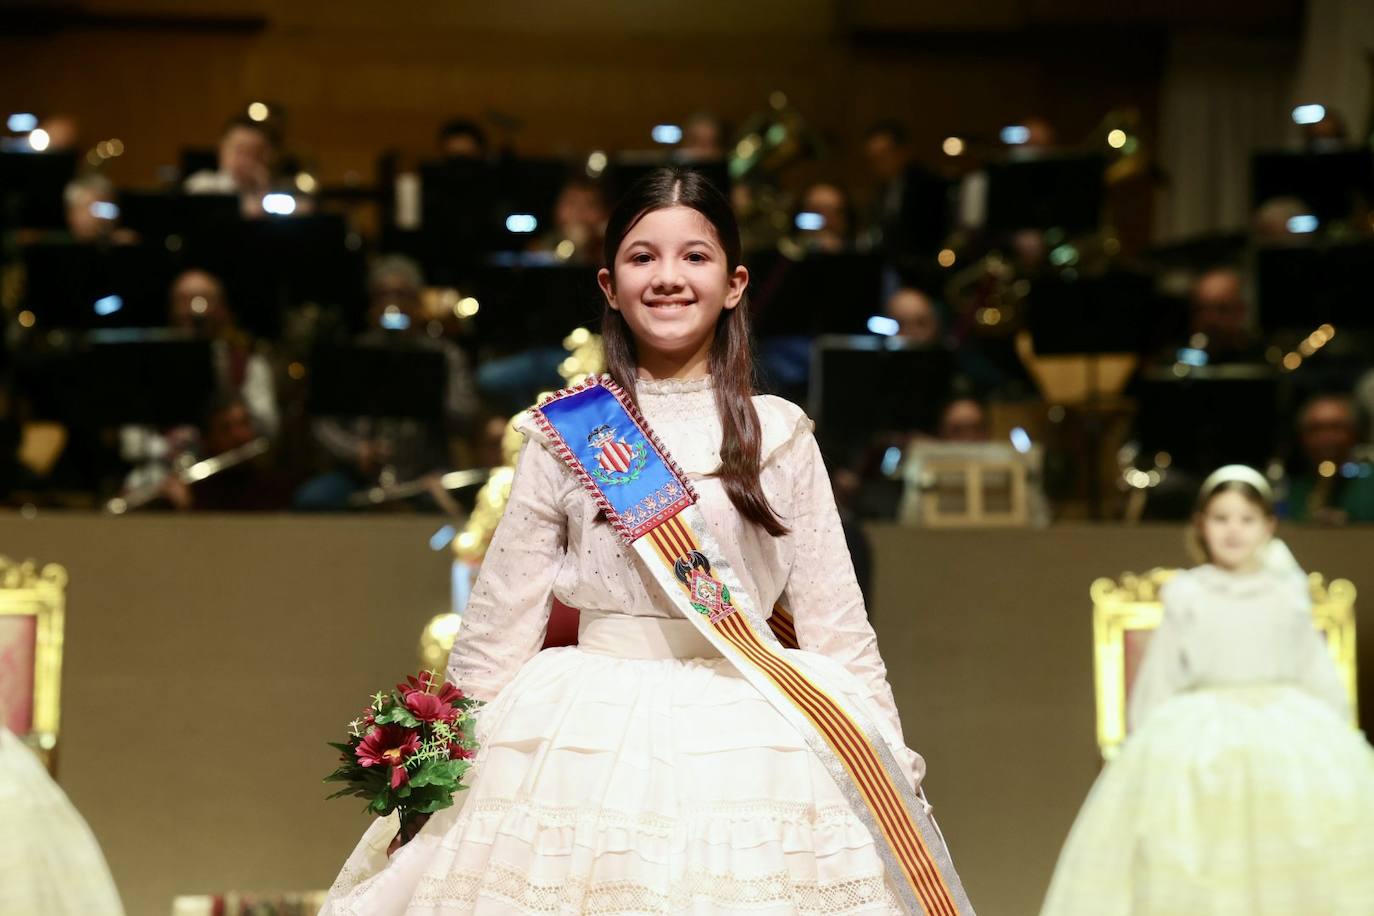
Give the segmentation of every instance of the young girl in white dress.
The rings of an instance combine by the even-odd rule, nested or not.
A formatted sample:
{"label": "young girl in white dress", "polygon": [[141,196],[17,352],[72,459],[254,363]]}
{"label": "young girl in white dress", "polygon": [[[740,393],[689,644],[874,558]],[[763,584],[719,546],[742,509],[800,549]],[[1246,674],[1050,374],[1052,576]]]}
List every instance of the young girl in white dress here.
{"label": "young girl in white dress", "polygon": [[1374,913],[1374,752],[1353,726],[1347,693],[1312,618],[1308,579],[1281,541],[1274,539],[1275,522],[1270,484],[1254,469],[1231,465],[1210,476],[1201,489],[1194,522],[1196,537],[1209,562],[1178,574],[1162,590],[1164,613],[1131,691],[1129,714],[1132,734],[1096,782],[1067,838],[1041,916],[1367,916]]}
{"label": "young girl in white dress", "polygon": [[[842,914],[907,912],[891,888],[886,857],[845,790],[799,733],[698,631],[620,539],[534,422],[524,422],[526,436],[505,516],[485,556],[448,668],[449,681],[486,704],[477,715],[478,752],[466,791],[388,857],[398,827],[393,816],[370,827],[339,875],[323,914],[671,913]],[[611,217],[600,284],[607,303],[603,331],[610,375],[630,396],[698,493],[700,509],[725,559],[761,609],[780,603],[792,613],[800,648],[786,657],[873,722],[900,770],[904,791],[919,790],[925,764],[905,744],[894,700],[853,573],[827,475],[807,416],[787,400],[753,394],[744,269],[737,225],[723,196],[692,171],[660,170],[633,189]],[[552,597],[581,610],[580,645],[539,652]],[[960,904],[941,911],[971,914],[950,868],[948,875]]]}
{"label": "young girl in white dress", "polygon": [[36,756],[17,736],[0,724],[0,914],[42,914],[46,916],[124,916],[120,898],[101,849],[86,822]]}

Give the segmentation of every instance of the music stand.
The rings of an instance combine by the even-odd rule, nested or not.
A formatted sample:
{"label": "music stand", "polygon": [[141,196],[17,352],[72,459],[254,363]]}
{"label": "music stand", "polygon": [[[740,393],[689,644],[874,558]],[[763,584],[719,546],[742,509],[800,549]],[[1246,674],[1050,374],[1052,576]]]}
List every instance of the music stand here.
{"label": "music stand", "polygon": [[[1059,397],[1067,400],[1065,379],[1082,380],[1087,458],[1085,472],[1091,517],[1102,517],[1100,460],[1103,438],[1101,411],[1105,396],[1119,395],[1151,337],[1153,326],[1166,311],[1157,308],[1153,279],[1147,275],[1116,270],[1102,275],[1075,278],[1047,277],[1033,282],[1028,297],[1027,326],[1037,361],[1044,357],[1079,357],[1075,360],[1044,361],[1035,365],[1049,394],[1052,382],[1058,381]],[[1050,373],[1052,365],[1062,369],[1059,375]]]}
{"label": "music stand", "polygon": [[901,261],[903,270],[908,273],[929,260],[928,255],[944,244],[951,227],[951,181],[920,166],[911,165],[903,173],[898,212],[892,218],[883,220],[881,247],[890,257]]}
{"label": "music stand", "polygon": [[869,317],[881,313],[883,304],[883,262],[880,256],[866,253],[814,254],[795,262],[774,249],[751,256],[749,295],[755,333],[758,338],[777,336],[817,336],[827,334],[865,334]]}
{"label": "music stand", "polygon": [[1097,276],[1085,276],[1070,280],[1046,277],[1033,282],[1028,297],[1028,327],[1037,355],[1119,353],[1141,353],[1149,341],[1151,326],[1156,317],[1154,281],[1150,276],[1123,271],[1114,271]]}
{"label": "music stand", "polygon": [[216,386],[210,340],[190,338],[162,330],[89,331],[70,351],[52,354],[40,364],[40,378],[45,379],[48,398],[37,398],[36,404],[45,404],[49,417],[90,430],[133,424],[149,425],[164,428],[185,424],[198,425]]}
{"label": "music stand", "polygon": [[0,152],[0,227],[7,228],[61,229],[66,227],[64,192],[66,186],[76,174],[76,154],[71,152],[32,153],[20,152]]}
{"label": "music stand", "polygon": [[171,193],[127,190],[120,192],[119,203],[123,225],[137,232],[150,244],[160,245],[192,259],[230,247],[234,233],[242,221],[239,197],[235,195]]}
{"label": "music stand", "polygon": [[219,168],[219,154],[217,148],[203,148],[183,147],[180,152],[179,161],[180,174],[184,180],[194,174],[204,171],[216,172]]}
{"label": "music stand", "polygon": [[465,270],[486,253],[497,249],[505,233],[505,226],[496,219],[496,170],[484,160],[449,159],[444,161],[424,163],[420,168],[422,184],[422,260],[429,282],[439,284],[458,284]]}
{"label": "music stand", "polygon": [[956,355],[947,349],[918,347],[892,338],[857,335],[825,335],[814,341],[808,395],[809,412],[828,444],[837,445],[857,439],[864,440],[875,430],[936,430],[942,408],[949,397],[956,368]]}
{"label": "music stand", "polygon": [[1276,454],[1281,430],[1278,377],[1268,366],[1229,365],[1193,368],[1180,379],[1170,367],[1155,367],[1145,371],[1140,382],[1137,430],[1144,454],[1169,453],[1172,467],[1202,475],[1220,466],[1239,463],[1263,469]]}
{"label": "music stand", "polygon": [[1342,244],[1261,248],[1257,254],[1260,322],[1265,331],[1296,330],[1307,333],[1325,322],[1340,328],[1368,330],[1374,327],[1374,317],[1367,305],[1369,267],[1374,261],[1374,243],[1360,242],[1352,244]]}
{"label": "music stand", "polygon": [[1354,211],[1374,204],[1374,151],[1367,149],[1348,149],[1328,152],[1261,152],[1253,155],[1251,172],[1252,202],[1255,208],[1276,197],[1292,196],[1299,198],[1321,222],[1346,219]]}
{"label": "music stand", "polygon": [[444,419],[448,381],[448,363],[441,350],[399,343],[395,344],[361,344],[323,348],[314,356],[307,412],[317,416],[390,418],[405,418],[438,423]]}
{"label": "music stand", "polygon": [[327,213],[243,221],[238,230],[239,244],[232,249],[225,282],[234,293],[235,307],[245,326],[264,336],[275,336],[280,327],[282,309],[307,302],[340,307],[357,324],[366,310],[366,263],[361,246],[349,248],[347,222],[341,214]]}
{"label": "music stand", "polygon": [[1099,227],[1104,198],[1103,179],[1105,160],[1101,155],[1048,156],[989,164],[987,168],[988,180],[986,228],[996,235],[1024,229],[1044,229],[1059,228],[1070,234],[1093,232]]}
{"label": "music stand", "polygon": [[483,344],[499,351],[519,350],[534,347],[559,347],[568,333],[578,327],[592,327],[597,324],[604,300],[596,283],[596,269],[590,266],[561,264],[542,266],[483,266],[475,276],[474,293],[481,307],[473,319],[476,335]]}
{"label": "music stand", "polygon": [[26,275],[25,308],[34,313],[39,327],[86,329],[118,327],[155,327],[167,324],[166,293],[172,270],[168,253],[154,246],[104,246],[69,244],[37,244],[21,249]]}
{"label": "music stand", "polygon": [[[572,173],[568,163],[560,159],[538,158],[504,159],[496,168],[497,191],[495,216],[503,229],[505,218],[513,213],[535,215],[538,224],[537,235],[552,227],[557,199]],[[523,250],[529,235],[506,233],[500,239],[501,250]]]}

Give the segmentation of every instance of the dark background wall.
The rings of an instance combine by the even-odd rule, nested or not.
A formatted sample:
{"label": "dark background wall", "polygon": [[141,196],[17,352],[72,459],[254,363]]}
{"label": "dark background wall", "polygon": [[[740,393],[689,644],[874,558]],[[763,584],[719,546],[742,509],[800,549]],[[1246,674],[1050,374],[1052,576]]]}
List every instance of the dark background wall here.
{"label": "dark background wall", "polygon": [[994,136],[998,128],[1034,113],[1048,118],[1068,144],[1083,141],[1108,110],[1131,104],[1142,109],[1145,142],[1152,142],[1164,48],[1171,34],[1198,29],[1299,38],[1299,0],[1265,0],[1103,4],[1074,0],[992,0],[975,4],[889,0],[799,0],[560,3],[543,0],[495,5],[475,0],[381,7],[369,0],[199,0],[86,0],[79,2],[0,2],[0,95],[13,110],[74,114],[88,144],[119,136],[127,151],[109,170],[118,184],[152,185],[160,165],[174,164],[183,145],[212,146],[225,118],[255,99],[283,104],[291,145],[329,183],[370,180],[377,152],[388,147],[416,157],[432,153],[436,126],[445,117],[499,112],[521,123],[514,142],[526,154],[551,154],[648,147],[650,126],[708,109],[735,123],[765,108],[769,93],[781,89],[831,143],[836,159],[810,171],[858,181],[863,177],[856,146],[861,130],[876,117],[896,116],[909,124],[920,156],[938,162],[940,141],[949,134]]}

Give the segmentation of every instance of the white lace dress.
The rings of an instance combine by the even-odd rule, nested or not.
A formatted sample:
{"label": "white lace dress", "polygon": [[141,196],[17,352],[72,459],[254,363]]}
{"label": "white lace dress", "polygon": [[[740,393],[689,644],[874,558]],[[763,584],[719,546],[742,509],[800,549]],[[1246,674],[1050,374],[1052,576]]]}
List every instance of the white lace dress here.
{"label": "white lace dress", "polygon": [[1280,542],[1274,542],[1270,564],[1255,572],[1233,573],[1208,565],[1181,573],[1164,587],[1164,620],[1151,641],[1131,695],[1132,735],[1097,780],[1066,841],[1041,916],[1368,916],[1374,909],[1374,752],[1350,722],[1349,700],[1312,618],[1306,577]]}
{"label": "white lace dress", "polygon": [[[901,912],[885,884],[883,866],[871,837],[802,737],[683,620],[633,553],[624,547],[569,471],[543,446],[531,423],[505,516],[483,563],[449,667],[449,678],[470,695],[489,702],[478,716],[479,751],[467,790],[388,862],[384,849],[397,831],[394,817],[374,823],[344,866],[324,914],[668,913],[833,914]],[[890,687],[852,570],[825,468],[804,412],[780,398],[754,398],[763,429],[762,487],[791,532],[776,539],[740,518],[715,477],[721,432],[709,379],[640,382],[636,394],[646,419],[698,488],[701,508],[721,549],[762,608],[779,603],[793,612],[801,649],[792,657],[818,680],[867,711],[918,787],[925,765],[904,743]],[[539,652],[552,596],[583,611],[581,645]]]}
{"label": "white lace dress", "polygon": [[46,916],[122,916],[124,910],[100,847],[86,822],[30,749],[6,728],[0,725],[0,914],[42,914]]}

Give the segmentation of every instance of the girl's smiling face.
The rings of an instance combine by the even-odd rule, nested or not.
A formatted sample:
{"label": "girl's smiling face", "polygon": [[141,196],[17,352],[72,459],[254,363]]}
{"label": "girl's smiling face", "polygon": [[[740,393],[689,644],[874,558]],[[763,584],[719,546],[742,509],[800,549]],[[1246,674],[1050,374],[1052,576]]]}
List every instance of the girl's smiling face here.
{"label": "girl's smiling face", "polygon": [[716,326],[722,311],[737,307],[748,283],[747,268],[730,265],[713,225],[697,210],[683,206],[672,206],[647,212],[629,231],[616,252],[614,263],[599,273],[598,280],[610,307],[621,313],[635,338],[641,362],[670,362],[681,374],[704,374]]}

